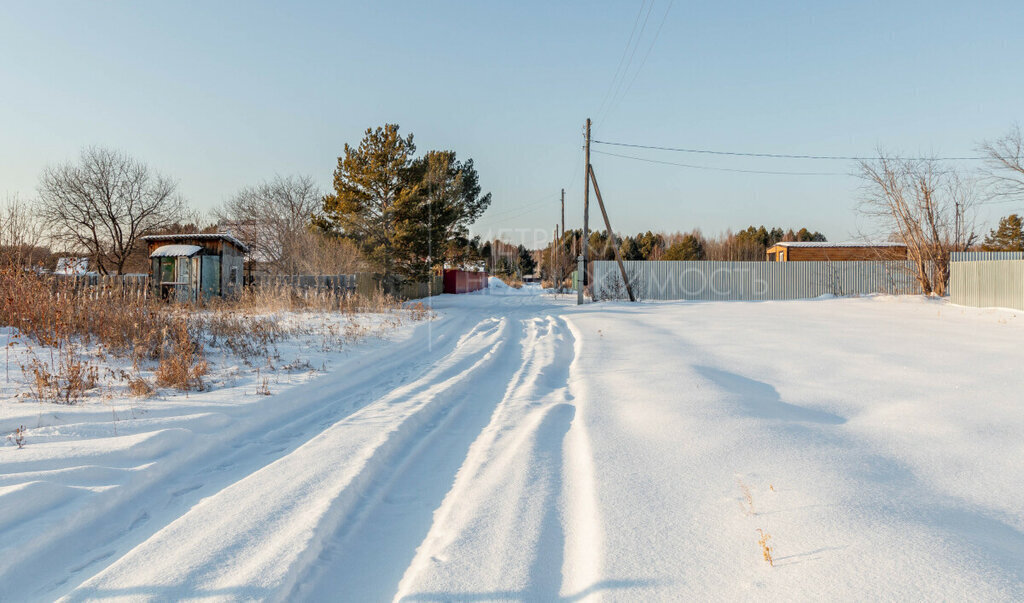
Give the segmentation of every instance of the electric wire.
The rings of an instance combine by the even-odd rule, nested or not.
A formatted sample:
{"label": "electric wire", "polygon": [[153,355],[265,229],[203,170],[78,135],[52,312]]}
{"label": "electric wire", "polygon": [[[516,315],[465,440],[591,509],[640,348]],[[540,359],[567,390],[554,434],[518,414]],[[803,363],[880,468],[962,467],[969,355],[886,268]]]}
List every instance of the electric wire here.
{"label": "electric wire", "polygon": [[682,167],[693,169],[741,173],[776,175],[815,176],[849,176],[853,174],[842,172],[804,172],[782,171],[754,170],[708,166],[672,162],[606,152],[602,151],[592,150],[591,153],[658,164]]}
{"label": "electric wire", "polygon": [[[597,140],[592,140],[592,144],[598,144],[622,147],[698,154],[783,159],[830,160],[865,161],[880,159],[876,156],[808,155],[771,153],[760,153],[728,151],[648,145]],[[985,157],[973,156],[963,156],[959,157],[890,157],[896,159],[926,161],[932,160],[947,161],[962,161],[985,160]]]}
{"label": "electric wire", "polygon": [[601,115],[607,103],[611,98],[611,93],[616,87],[616,81],[618,80],[625,60],[633,41],[637,26],[644,11],[647,0],[642,0],[626,45],[624,48],[618,64],[608,88],[595,115]]}
{"label": "electric wire", "polygon": [[632,78],[620,97],[617,102],[614,102],[610,108],[606,117],[610,117],[621,102],[628,94],[643,68],[657,41],[667,18],[668,14],[672,7],[674,0],[670,0],[668,4],[653,38],[649,46]]}
{"label": "electric wire", "polygon": [[652,11],[654,6],[654,0],[651,0],[641,28],[622,74],[618,85],[612,97],[612,100],[604,114],[598,116],[598,121],[603,120],[610,112],[611,107],[617,104],[617,99],[619,99],[622,88],[630,69],[641,41]]}

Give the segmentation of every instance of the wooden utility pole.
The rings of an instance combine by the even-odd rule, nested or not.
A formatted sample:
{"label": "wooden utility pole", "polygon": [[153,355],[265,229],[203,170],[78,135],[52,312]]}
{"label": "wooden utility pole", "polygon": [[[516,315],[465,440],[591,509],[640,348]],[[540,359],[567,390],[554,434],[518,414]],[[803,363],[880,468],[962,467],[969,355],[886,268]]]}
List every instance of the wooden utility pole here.
{"label": "wooden utility pole", "polygon": [[557,240],[558,226],[556,223],[554,230],[552,247],[549,256],[549,275],[552,280],[553,286],[555,288],[556,278],[556,264],[557,250],[554,241]]}
{"label": "wooden utility pole", "polygon": [[629,299],[632,303],[636,301],[622,261],[619,249],[615,243],[614,236],[607,213],[592,166],[588,166],[588,171],[590,180],[593,184],[595,192],[604,221],[608,235],[608,239],[611,243],[616,261],[618,264],[622,278],[625,284]]}
{"label": "wooden utility pole", "polygon": [[561,191],[561,225],[560,236],[564,237],[565,215],[565,190],[564,187]]}
{"label": "wooden utility pole", "polygon": [[589,270],[588,261],[589,217],[590,151],[591,135],[591,119],[587,117],[585,129],[585,164],[584,177],[585,181],[584,194],[584,214],[581,247],[578,270],[582,271],[578,274],[578,295],[577,304],[581,306],[584,302],[584,289],[588,282],[586,277]]}

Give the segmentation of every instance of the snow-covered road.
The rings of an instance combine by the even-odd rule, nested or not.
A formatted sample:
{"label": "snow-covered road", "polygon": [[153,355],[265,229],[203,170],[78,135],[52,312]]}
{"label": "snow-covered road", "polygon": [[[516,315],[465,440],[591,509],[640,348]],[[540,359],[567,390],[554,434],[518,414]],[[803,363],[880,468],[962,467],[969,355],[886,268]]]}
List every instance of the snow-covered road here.
{"label": "snow-covered road", "polygon": [[[1020,375],[1024,322],[1012,312],[969,310],[907,297],[764,303],[573,304],[574,299],[535,295],[465,295],[434,298],[439,319],[410,327],[393,342],[365,350],[336,371],[232,413],[195,413],[187,422],[159,419],[117,438],[0,449],[0,600],[172,599],[183,598],[382,601],[786,599],[1023,599],[1024,590],[1024,380]],[[763,561],[758,529],[770,535],[774,567]],[[70,504],[85,490],[91,504]]]}

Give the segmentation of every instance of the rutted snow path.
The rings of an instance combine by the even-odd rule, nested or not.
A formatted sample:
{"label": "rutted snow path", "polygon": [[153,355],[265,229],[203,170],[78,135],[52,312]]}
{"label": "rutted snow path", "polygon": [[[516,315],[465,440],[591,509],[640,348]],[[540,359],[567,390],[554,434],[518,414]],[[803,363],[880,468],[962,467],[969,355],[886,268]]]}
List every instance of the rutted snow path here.
{"label": "rutted snow path", "polygon": [[[828,600],[907,598],[1012,600],[1024,597],[1024,516],[1018,494],[1024,487],[1024,411],[1020,403],[1021,327],[1010,313],[967,310],[915,300],[844,300],[766,304],[601,304],[575,308],[570,300],[526,295],[467,295],[436,298],[442,319],[418,326],[406,339],[359,354],[338,371],[260,402],[255,411],[237,417],[213,413],[185,424],[155,419],[96,453],[88,441],[61,443],[47,456],[17,457],[0,472],[0,531],[13,553],[0,557],[0,600],[173,599],[177,598],[380,601],[779,599]],[[86,489],[95,503],[55,522],[77,489]],[[756,529],[771,533],[775,568],[762,561]],[[40,519],[17,502],[41,501]]]}

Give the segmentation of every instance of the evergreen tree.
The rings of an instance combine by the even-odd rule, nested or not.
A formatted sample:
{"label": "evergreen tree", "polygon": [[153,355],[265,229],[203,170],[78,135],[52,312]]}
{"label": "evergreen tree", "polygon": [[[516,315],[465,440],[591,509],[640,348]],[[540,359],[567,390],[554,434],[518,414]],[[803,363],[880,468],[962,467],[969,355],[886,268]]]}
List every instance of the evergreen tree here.
{"label": "evergreen tree", "polygon": [[655,235],[650,231],[637,236],[637,242],[644,260],[651,260],[659,251],[663,251],[665,246],[664,238],[659,234]]}
{"label": "evergreen tree", "polygon": [[795,240],[802,242],[825,242],[826,238],[822,233],[815,231],[813,233],[806,228],[802,228],[795,234]]}
{"label": "evergreen tree", "polygon": [[518,247],[518,259],[519,267],[521,271],[521,275],[532,274],[535,272],[537,265],[532,253],[521,243]]}
{"label": "evergreen tree", "polygon": [[407,173],[407,181],[414,191],[413,197],[398,216],[397,236],[400,270],[404,275],[417,279],[425,278],[434,264],[444,263],[457,264],[472,258],[472,248],[470,244],[469,227],[487,209],[491,201],[490,192],[482,196],[478,176],[471,159],[464,162],[458,162],[453,151],[430,151],[421,158],[413,160]]}
{"label": "evergreen tree", "polygon": [[394,274],[396,265],[400,217],[408,205],[415,202],[416,187],[410,186],[409,173],[415,148],[412,135],[400,137],[397,124],[387,124],[376,129],[368,129],[358,147],[354,148],[346,143],[343,157],[338,157],[338,166],[334,174],[334,194],[325,196],[323,203],[324,216],[320,223],[325,229],[338,231],[355,242],[366,258],[382,267],[386,280]]}
{"label": "evergreen tree", "polygon": [[990,231],[989,235],[985,237],[982,247],[984,251],[1024,251],[1024,221],[1018,214],[1012,214],[1000,219],[998,228]]}
{"label": "evergreen tree", "polygon": [[432,267],[447,260],[454,262],[464,261],[473,255],[467,228],[490,206],[490,194],[482,195],[478,176],[471,159],[460,163],[452,151],[432,151],[417,159],[413,158],[416,148],[411,134],[403,138],[396,123],[368,130],[357,148],[346,144],[334,175],[334,194],[325,196],[323,202],[323,216],[316,223],[325,230],[338,233],[354,241],[366,258],[380,267],[387,282],[398,276],[420,279],[428,275]]}
{"label": "evergreen tree", "polygon": [[663,259],[669,261],[697,261],[705,259],[705,251],[702,243],[699,238],[691,234],[687,234],[678,242],[669,247],[666,251]]}
{"label": "evergreen tree", "polygon": [[620,255],[623,261],[629,261],[644,260],[645,258],[637,241],[637,240],[632,237],[627,236],[624,240],[620,248]]}

